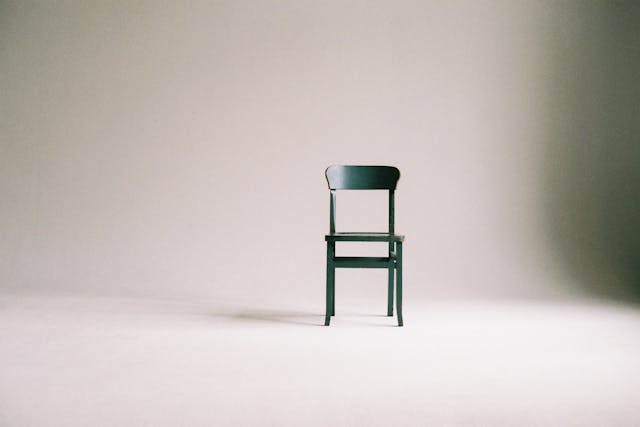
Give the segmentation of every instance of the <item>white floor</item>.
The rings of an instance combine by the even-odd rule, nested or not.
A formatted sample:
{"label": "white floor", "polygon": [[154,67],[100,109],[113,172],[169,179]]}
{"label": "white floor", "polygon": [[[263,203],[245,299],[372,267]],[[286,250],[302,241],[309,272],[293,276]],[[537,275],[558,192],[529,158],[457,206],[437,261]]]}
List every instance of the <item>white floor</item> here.
{"label": "white floor", "polygon": [[0,426],[348,426],[515,425],[584,426],[640,426],[640,311],[615,305],[513,301],[479,302],[407,302],[404,328],[393,327],[395,319],[375,314],[373,307],[340,305],[330,328],[320,326],[324,320],[319,307],[311,309],[299,305],[268,308],[215,301],[182,301],[22,295],[0,295]]}

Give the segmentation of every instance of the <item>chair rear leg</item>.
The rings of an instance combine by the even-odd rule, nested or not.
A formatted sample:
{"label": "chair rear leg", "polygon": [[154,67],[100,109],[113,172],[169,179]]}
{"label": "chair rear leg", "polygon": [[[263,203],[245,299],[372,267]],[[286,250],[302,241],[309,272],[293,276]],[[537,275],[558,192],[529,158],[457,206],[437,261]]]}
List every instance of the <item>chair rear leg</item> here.
{"label": "chair rear leg", "polygon": [[388,299],[387,316],[393,316],[393,309],[394,287],[394,278],[395,268],[389,268],[388,271]]}
{"label": "chair rear leg", "polygon": [[398,241],[396,248],[397,248],[396,255],[396,276],[397,274],[396,283],[396,288],[397,286],[396,295],[397,299],[396,304],[397,313],[398,317],[398,326],[403,326],[402,309],[402,243]]}

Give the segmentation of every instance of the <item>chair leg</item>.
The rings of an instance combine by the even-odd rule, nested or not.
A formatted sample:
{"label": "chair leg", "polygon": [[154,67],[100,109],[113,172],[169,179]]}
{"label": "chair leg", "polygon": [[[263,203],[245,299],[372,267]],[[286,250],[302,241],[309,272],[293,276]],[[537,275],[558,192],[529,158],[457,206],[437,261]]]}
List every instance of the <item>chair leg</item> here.
{"label": "chair leg", "polygon": [[[393,267],[388,269],[388,297],[387,316],[393,316],[393,308],[394,286],[395,262]],[[389,258],[394,251],[394,242],[390,242],[388,250]]]}
{"label": "chair leg", "polygon": [[327,242],[327,254],[326,289],[326,303],[325,326],[330,326],[330,318],[334,310],[334,283],[335,269],[333,264],[335,243],[331,242]]}
{"label": "chair leg", "polygon": [[333,261],[335,257],[335,242],[330,242],[330,252],[329,256],[330,262],[330,274],[331,298],[331,316],[335,316],[335,266]]}
{"label": "chair leg", "polygon": [[395,268],[389,268],[388,271],[388,299],[387,316],[393,316],[393,309],[394,287],[394,278]]}
{"label": "chair leg", "polygon": [[396,246],[397,250],[396,251],[396,288],[397,286],[396,295],[397,299],[396,304],[397,313],[398,317],[398,326],[403,326],[402,309],[402,242],[398,242]]}
{"label": "chair leg", "polygon": [[331,316],[335,316],[335,268],[332,267],[331,272],[331,294],[332,292],[331,299]]}

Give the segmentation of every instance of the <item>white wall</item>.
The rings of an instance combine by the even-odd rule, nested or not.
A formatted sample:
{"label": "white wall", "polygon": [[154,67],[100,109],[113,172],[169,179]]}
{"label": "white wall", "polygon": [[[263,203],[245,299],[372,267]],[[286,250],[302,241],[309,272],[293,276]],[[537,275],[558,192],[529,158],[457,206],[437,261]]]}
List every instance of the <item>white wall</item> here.
{"label": "white wall", "polygon": [[[23,289],[120,294],[271,297],[286,291],[322,302],[324,279],[324,234],[328,227],[328,196],[323,171],[332,163],[395,164],[402,172],[397,201],[398,231],[406,233],[406,286],[408,295],[511,295],[540,296],[565,292],[557,284],[563,267],[549,234],[547,201],[550,145],[560,110],[552,108],[565,75],[581,72],[582,61],[566,57],[576,45],[597,62],[599,33],[598,6],[533,2],[337,2],[285,1],[151,2],[17,2],[0,4],[0,233],[0,286],[7,290]],[[368,280],[366,273],[349,272],[352,280]],[[570,105],[566,95],[559,105]]]}

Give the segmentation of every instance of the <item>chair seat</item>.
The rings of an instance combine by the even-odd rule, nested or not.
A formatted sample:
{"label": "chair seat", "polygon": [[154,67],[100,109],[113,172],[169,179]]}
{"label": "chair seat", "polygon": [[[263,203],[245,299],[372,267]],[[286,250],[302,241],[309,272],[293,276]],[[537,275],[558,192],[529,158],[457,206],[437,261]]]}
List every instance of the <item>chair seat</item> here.
{"label": "chair seat", "polygon": [[335,233],[325,235],[325,241],[357,241],[362,242],[366,241],[387,242],[404,242],[404,236],[392,233],[380,232],[337,232]]}

